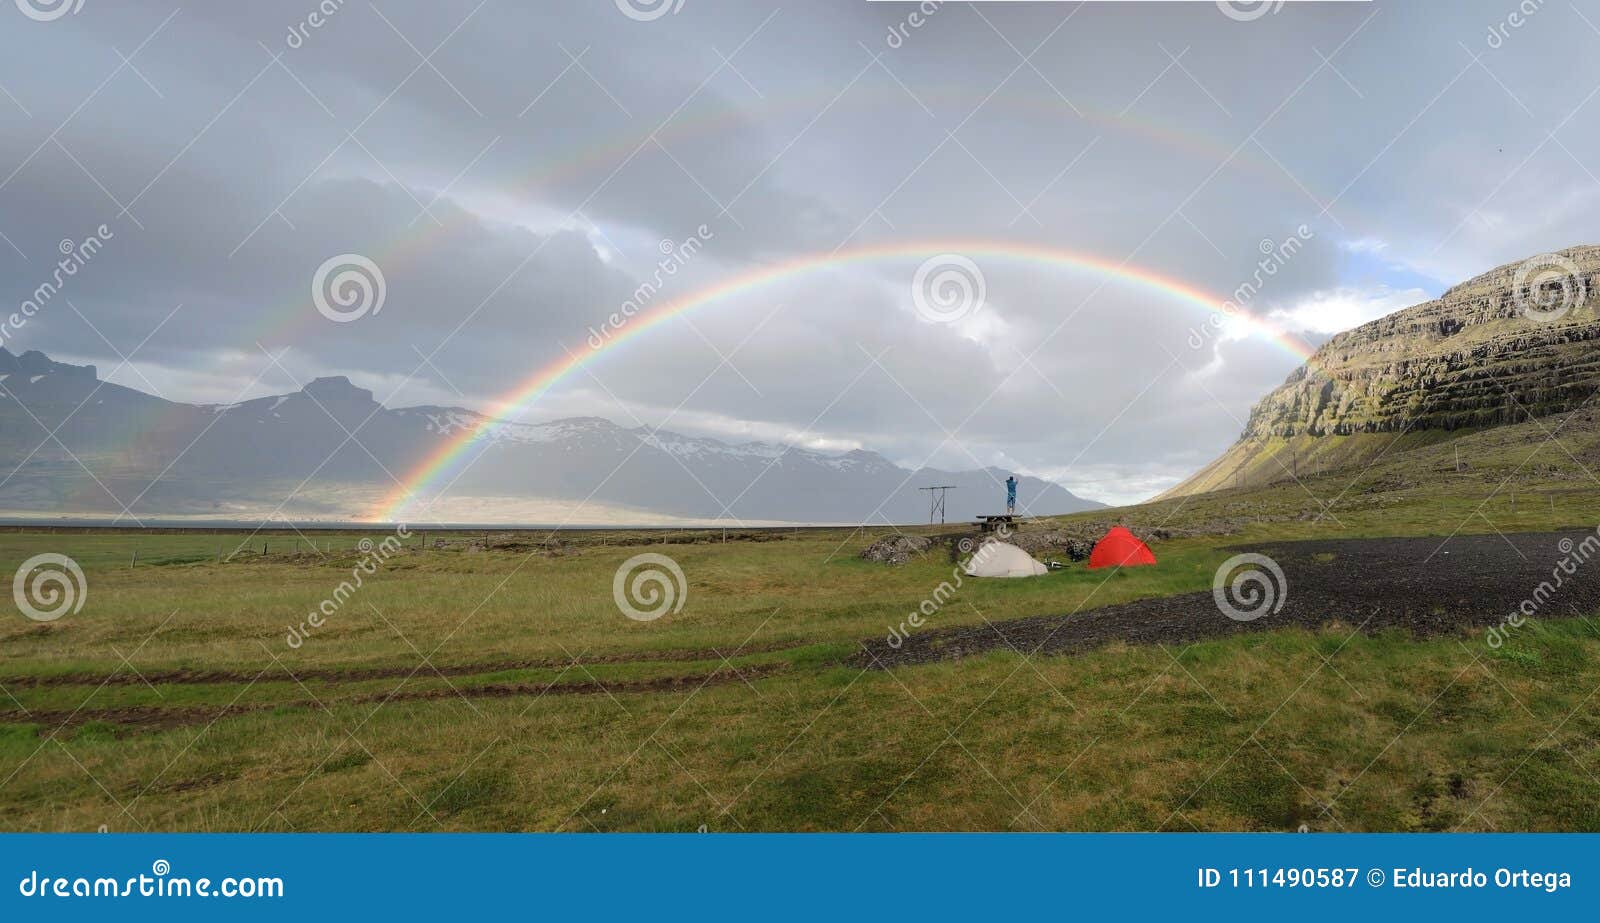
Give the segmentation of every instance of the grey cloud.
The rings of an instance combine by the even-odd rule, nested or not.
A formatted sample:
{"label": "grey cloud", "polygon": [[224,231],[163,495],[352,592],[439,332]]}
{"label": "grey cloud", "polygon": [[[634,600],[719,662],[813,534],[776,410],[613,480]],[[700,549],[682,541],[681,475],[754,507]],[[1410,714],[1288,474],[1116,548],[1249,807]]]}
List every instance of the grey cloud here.
{"label": "grey cloud", "polygon": [[[1342,286],[1382,286],[1342,245],[1361,237],[1385,240],[1394,269],[1448,284],[1497,264],[1591,239],[1595,180],[1592,32],[1571,7],[1550,5],[1491,43],[1506,4],[1295,4],[1252,23],[1231,22],[1211,4],[953,5],[909,28],[910,5],[838,1],[797,7],[691,0],[676,14],[636,23],[610,4],[345,3],[320,27],[307,26],[314,2],[185,6],[119,73],[120,60],[173,12],[159,1],[96,5],[54,24],[7,18],[1,39],[0,159],[0,230],[26,257],[0,244],[0,292],[17,303],[46,279],[56,246],[106,225],[117,235],[17,344],[112,366],[181,303],[185,306],[139,353],[173,387],[248,375],[258,343],[304,374],[341,372],[399,388],[399,398],[480,405],[575,349],[651,275],[660,241],[712,230],[707,247],[653,296],[656,305],[787,260],[872,247],[1052,247],[1169,278],[1223,300],[1254,275],[1263,239],[1281,242],[1306,225],[1313,239],[1266,282],[1248,307],[1264,315]],[[522,414],[605,413],[623,423],[716,419],[864,444],[900,461],[971,466],[973,458],[1056,472],[1078,457],[1079,476],[1122,498],[1149,492],[1230,443],[1251,402],[1287,375],[1296,360],[1260,339],[1190,347],[1205,310],[1155,289],[1065,268],[976,255],[989,287],[988,327],[942,327],[919,321],[909,307],[909,276],[926,254],[851,261],[717,301],[605,353]],[[345,326],[323,322],[310,303],[310,276],[327,257],[352,251],[381,265],[389,293],[381,314]],[[966,421],[952,446],[939,430]]]}

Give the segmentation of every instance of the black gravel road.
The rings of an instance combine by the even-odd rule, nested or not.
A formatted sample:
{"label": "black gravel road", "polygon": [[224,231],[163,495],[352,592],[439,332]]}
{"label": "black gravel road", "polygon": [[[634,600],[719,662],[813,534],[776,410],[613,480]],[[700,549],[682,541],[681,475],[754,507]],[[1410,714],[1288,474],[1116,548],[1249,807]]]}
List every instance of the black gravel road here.
{"label": "black gravel road", "polygon": [[[1421,636],[1460,633],[1499,624],[1514,612],[1532,606],[1536,618],[1586,617],[1600,610],[1600,538],[1595,531],[1441,537],[1300,541],[1229,550],[1268,556],[1282,570],[1282,584],[1261,567],[1251,568],[1266,582],[1248,586],[1266,604],[1253,606],[1236,594],[1229,599],[1250,621],[1225,616],[1212,592],[1207,591],[1090,609],[1068,615],[1038,616],[978,626],[913,631],[897,649],[881,638],[868,641],[853,659],[860,666],[888,667],[955,659],[996,649],[1013,648],[1024,653],[1074,653],[1119,641],[1132,644],[1185,643],[1243,632],[1339,622],[1368,633],[1391,628],[1408,629]],[[1243,571],[1233,570],[1227,581],[1231,585]]]}

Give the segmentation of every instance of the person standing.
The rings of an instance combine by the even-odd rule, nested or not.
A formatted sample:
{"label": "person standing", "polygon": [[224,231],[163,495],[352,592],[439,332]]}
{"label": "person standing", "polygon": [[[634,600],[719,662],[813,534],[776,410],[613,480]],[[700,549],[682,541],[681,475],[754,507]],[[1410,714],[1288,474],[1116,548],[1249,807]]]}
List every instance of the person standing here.
{"label": "person standing", "polygon": [[1018,483],[1014,475],[1009,475],[1005,483],[1007,492],[1006,507],[1008,515],[1014,515],[1016,505],[1017,485]]}

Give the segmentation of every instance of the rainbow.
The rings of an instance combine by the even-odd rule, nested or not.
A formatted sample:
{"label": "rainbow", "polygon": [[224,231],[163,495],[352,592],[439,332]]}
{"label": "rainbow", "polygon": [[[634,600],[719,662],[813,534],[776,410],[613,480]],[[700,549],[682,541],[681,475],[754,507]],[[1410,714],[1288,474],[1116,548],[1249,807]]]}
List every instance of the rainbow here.
{"label": "rainbow", "polygon": [[[1075,111],[1059,98],[991,96],[962,87],[918,87],[919,98],[963,107],[976,102],[986,109],[1015,110],[1020,124],[1041,119],[1089,123],[1105,130],[1189,155],[1197,163],[1226,162],[1231,169],[1247,172],[1299,196],[1305,195],[1303,188],[1274,164],[1246,150],[1235,150],[1198,132],[1178,130],[1170,121],[1139,117],[1131,113],[1117,114],[1081,103]],[[588,175],[604,175],[658,138],[664,145],[710,138],[737,126],[746,113],[737,108],[729,107],[709,112],[686,113],[654,131],[631,125],[623,132],[543,161],[506,191],[510,195],[534,196],[542,189]],[[831,90],[763,98],[761,112],[768,119],[781,112],[810,113],[825,104],[832,110],[865,109],[878,105],[903,111],[910,103],[903,90],[894,85],[881,87],[856,87],[845,97],[829,100]]]}
{"label": "rainbow", "polygon": [[[1091,254],[1015,243],[980,240],[944,240],[874,245],[797,257],[782,263],[760,267],[732,277],[635,316],[595,347],[567,355],[537,370],[493,402],[498,408],[516,410],[532,404],[575,370],[624,343],[639,338],[686,312],[801,276],[846,265],[884,259],[924,258],[946,253],[1043,264],[1082,271],[1156,292],[1211,314],[1224,311],[1226,302],[1186,283],[1140,267],[1119,264]],[[370,519],[376,521],[401,521],[412,499],[453,471],[476,441],[498,421],[496,417],[488,417],[451,438],[407,472],[399,486],[384,497]],[[1232,316],[1248,324],[1302,363],[1314,353],[1304,342],[1241,309],[1229,309]]]}
{"label": "rainbow", "polygon": [[[1164,121],[1081,106],[1076,112],[1058,97],[982,96],[965,87],[918,87],[918,95],[928,100],[964,105],[976,101],[987,107],[1016,109],[1030,118],[1079,119],[1116,133],[1189,155],[1199,162],[1225,162],[1229,169],[1247,172],[1298,196],[1308,193],[1274,164],[1243,150],[1232,150],[1200,133],[1183,131]],[[553,156],[497,191],[511,200],[536,199],[555,185],[588,175],[605,174],[644,149],[655,136],[669,143],[712,137],[738,123],[743,113],[734,107],[683,115],[653,133],[634,128],[584,146],[551,152]],[[419,216],[414,227],[401,230],[364,251],[386,271],[410,265],[450,235],[470,230],[473,221],[482,221],[458,203],[444,199],[438,203],[441,219]],[[828,99],[832,91],[800,91],[763,100],[763,112],[810,111],[823,101],[836,108],[861,108],[879,105],[906,106],[904,91],[895,86],[861,87],[842,98]],[[255,339],[269,343],[295,342],[322,321],[316,313],[304,309],[303,289],[296,289],[280,311],[263,311]]]}

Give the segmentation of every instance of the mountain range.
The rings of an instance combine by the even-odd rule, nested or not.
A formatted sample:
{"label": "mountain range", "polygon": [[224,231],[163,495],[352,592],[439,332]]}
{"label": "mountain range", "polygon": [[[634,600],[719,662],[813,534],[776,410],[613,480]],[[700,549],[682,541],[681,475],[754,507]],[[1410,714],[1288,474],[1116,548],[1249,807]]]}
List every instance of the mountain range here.
{"label": "mountain range", "polygon": [[[949,484],[946,515],[951,521],[1002,511],[1006,472],[995,468],[968,471],[908,470],[868,450],[834,454],[762,442],[733,444],[586,417],[536,424],[491,420],[464,408],[428,406],[387,409],[345,377],[318,378],[297,392],[225,405],[179,403],[99,379],[95,367],[60,363],[35,350],[16,355],[0,347],[0,473],[0,509],[11,515],[349,521],[384,512],[409,474],[468,430],[485,429],[445,477],[448,487],[435,496],[419,496],[397,513],[420,522],[610,524],[693,523],[912,523],[928,521],[930,497],[917,487]],[[1102,507],[1051,482],[1021,477],[1018,511],[1047,516]]]}

